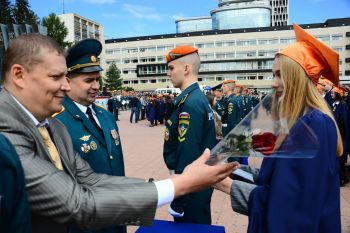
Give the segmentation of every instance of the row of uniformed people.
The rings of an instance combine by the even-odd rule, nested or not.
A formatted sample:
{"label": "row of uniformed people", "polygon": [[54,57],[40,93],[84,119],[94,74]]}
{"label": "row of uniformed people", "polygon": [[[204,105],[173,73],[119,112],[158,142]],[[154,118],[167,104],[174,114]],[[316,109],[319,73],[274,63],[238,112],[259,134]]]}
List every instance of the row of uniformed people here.
{"label": "row of uniformed people", "polygon": [[349,89],[341,86],[335,86],[332,82],[327,79],[320,79],[318,85],[318,89],[321,95],[323,95],[325,99],[333,113],[335,119],[337,123],[340,133],[342,137],[343,147],[343,155],[339,158],[340,170],[340,185],[343,186],[350,181],[348,176],[345,165],[346,165],[350,150],[349,151],[350,139],[350,99],[348,95]]}

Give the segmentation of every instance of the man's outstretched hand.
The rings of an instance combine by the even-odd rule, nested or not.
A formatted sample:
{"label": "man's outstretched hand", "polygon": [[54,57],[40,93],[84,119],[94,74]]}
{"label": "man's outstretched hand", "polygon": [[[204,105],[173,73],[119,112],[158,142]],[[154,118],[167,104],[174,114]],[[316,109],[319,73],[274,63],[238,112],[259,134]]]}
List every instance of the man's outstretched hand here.
{"label": "man's outstretched hand", "polygon": [[216,183],[222,180],[231,174],[233,170],[239,167],[239,162],[234,162],[226,164],[220,164],[212,166],[205,164],[208,159],[210,155],[209,149],[206,149],[200,157],[186,167],[182,174],[171,177],[172,182],[173,181],[175,189],[175,198],[184,195],[188,193],[199,191],[206,188],[210,187]]}

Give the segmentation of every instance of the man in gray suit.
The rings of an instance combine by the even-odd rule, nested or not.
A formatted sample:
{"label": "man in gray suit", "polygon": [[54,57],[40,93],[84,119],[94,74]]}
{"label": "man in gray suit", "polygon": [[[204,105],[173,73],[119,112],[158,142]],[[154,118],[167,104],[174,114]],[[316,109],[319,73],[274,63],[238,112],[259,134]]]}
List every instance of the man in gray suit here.
{"label": "man in gray suit", "polygon": [[[94,173],[89,166],[73,149],[72,141],[65,127],[57,120],[50,117],[61,110],[64,96],[70,89],[66,76],[67,70],[64,52],[57,43],[48,37],[40,35],[25,35],[16,38],[11,43],[5,54],[3,65],[3,89],[0,93],[0,130],[13,144],[20,158],[25,174],[28,197],[33,216],[33,232],[66,232],[67,226],[72,225],[86,229],[94,229],[118,224],[131,225],[150,225],[155,215],[156,207],[169,203],[176,197],[208,187],[221,180],[230,174],[237,164],[231,164],[212,166],[205,165],[205,161],[210,155],[208,150],[197,160],[187,167],[182,174],[168,179],[155,182],[147,182],[139,179],[111,176]],[[43,128],[49,132],[48,136],[42,136],[38,131]]]}

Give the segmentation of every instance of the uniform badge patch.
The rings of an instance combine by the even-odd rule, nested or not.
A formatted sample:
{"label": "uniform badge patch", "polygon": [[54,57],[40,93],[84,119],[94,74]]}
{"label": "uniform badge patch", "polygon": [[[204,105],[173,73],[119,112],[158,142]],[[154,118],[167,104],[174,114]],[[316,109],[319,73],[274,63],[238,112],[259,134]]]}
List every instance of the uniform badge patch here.
{"label": "uniform badge patch", "polygon": [[79,139],[83,141],[85,142],[89,140],[91,136],[92,135],[85,135]]}
{"label": "uniform badge patch", "polygon": [[116,139],[115,142],[116,145],[118,146],[120,143],[119,139]]}
{"label": "uniform badge patch", "polygon": [[118,132],[114,129],[111,130],[111,135],[113,139],[119,139],[119,137]]}
{"label": "uniform badge patch", "polygon": [[93,150],[97,150],[97,145],[95,141],[91,141],[90,144],[90,148]]}
{"label": "uniform badge patch", "polygon": [[231,114],[233,110],[233,103],[229,103],[228,106],[228,114]]}
{"label": "uniform badge patch", "polygon": [[87,153],[90,151],[90,146],[88,144],[84,143],[83,143],[81,148],[82,152]]}
{"label": "uniform badge patch", "polygon": [[185,135],[187,132],[189,127],[190,121],[190,114],[187,113],[187,112],[183,112],[179,114],[178,135],[179,133],[178,140],[181,142],[185,141]]}
{"label": "uniform badge patch", "polygon": [[169,134],[169,129],[166,127],[165,131],[164,140],[167,141],[169,140],[170,132]]}

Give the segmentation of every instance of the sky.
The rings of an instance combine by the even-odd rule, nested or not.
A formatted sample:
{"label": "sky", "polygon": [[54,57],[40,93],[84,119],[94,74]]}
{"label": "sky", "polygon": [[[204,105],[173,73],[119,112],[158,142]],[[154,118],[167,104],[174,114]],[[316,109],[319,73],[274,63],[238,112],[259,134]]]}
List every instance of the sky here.
{"label": "sky", "polygon": [[[105,39],[120,38],[138,36],[155,35],[172,33],[176,33],[175,19],[203,16],[210,16],[210,11],[218,6],[218,0],[118,0],[64,0],[64,5],[62,0],[29,0],[30,7],[40,18],[44,17],[51,13],[63,14],[63,4],[65,13],[75,13],[92,20],[100,24],[104,27]],[[323,23],[328,19],[350,17],[350,0],[290,0],[289,8],[290,20],[290,24],[294,22],[299,24],[316,23]]]}

